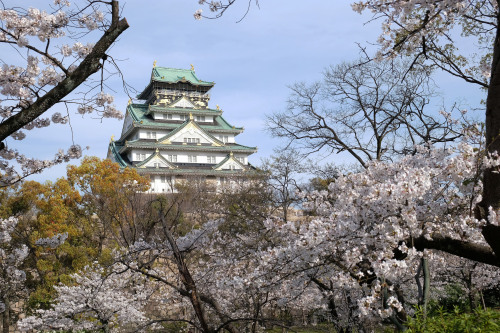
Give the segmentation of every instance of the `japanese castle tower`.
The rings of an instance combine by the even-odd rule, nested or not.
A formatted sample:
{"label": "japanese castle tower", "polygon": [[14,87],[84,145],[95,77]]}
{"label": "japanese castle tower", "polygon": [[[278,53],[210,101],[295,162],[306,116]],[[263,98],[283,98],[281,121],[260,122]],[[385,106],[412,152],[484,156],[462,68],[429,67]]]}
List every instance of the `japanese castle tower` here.
{"label": "japanese castle tower", "polygon": [[214,109],[207,107],[210,97],[208,93],[215,83],[199,80],[192,65],[190,70],[156,67],[156,60],[152,70],[150,83],[137,98],[145,102],[141,104],[128,102],[122,132],[119,140],[110,140],[108,157],[124,167],[133,167],[141,174],[150,176],[152,193],[175,192],[175,183],[184,181],[194,177],[201,177],[218,185],[228,182],[231,177],[240,177],[255,169],[248,162],[248,156],[257,151],[257,147],[249,147],[237,144],[235,140],[235,136],[243,132],[243,128],[230,125],[222,116],[222,111],[218,106]]}

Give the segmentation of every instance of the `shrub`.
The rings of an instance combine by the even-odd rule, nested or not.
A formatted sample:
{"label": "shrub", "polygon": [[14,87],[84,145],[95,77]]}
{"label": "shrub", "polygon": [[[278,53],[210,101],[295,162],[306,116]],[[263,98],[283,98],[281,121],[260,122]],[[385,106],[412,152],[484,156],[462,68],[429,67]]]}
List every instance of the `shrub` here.
{"label": "shrub", "polygon": [[417,333],[424,332],[428,333],[455,332],[470,332],[493,333],[500,332],[500,311],[489,309],[485,310],[481,309],[477,309],[472,312],[461,312],[459,308],[455,307],[453,311],[445,311],[442,307],[432,314],[426,317],[421,309],[417,310],[415,317],[410,319],[407,324],[409,329],[408,332],[413,332]]}

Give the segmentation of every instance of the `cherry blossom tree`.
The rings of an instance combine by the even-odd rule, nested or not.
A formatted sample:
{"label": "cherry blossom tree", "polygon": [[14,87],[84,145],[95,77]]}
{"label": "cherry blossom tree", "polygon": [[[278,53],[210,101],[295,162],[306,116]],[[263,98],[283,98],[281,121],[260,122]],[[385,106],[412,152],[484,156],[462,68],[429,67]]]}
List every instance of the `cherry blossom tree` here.
{"label": "cherry blossom tree", "polygon": [[[157,200],[155,205],[158,212],[158,218],[160,222],[159,237],[148,242],[141,241],[128,248],[119,258],[119,263],[125,265],[132,271],[143,274],[147,278],[157,282],[162,286],[163,297],[179,304],[189,304],[190,316],[182,316],[175,318],[165,317],[155,319],[155,322],[168,321],[181,321],[186,322],[206,333],[219,331],[222,327],[231,332],[236,332],[231,320],[224,308],[220,304],[220,298],[214,298],[210,289],[202,289],[203,285],[197,275],[207,271],[201,270],[194,270],[190,262],[191,256],[196,246],[200,246],[200,242],[205,230],[210,230],[217,222],[206,223],[203,228],[184,237],[180,237],[175,231],[179,225],[182,212],[181,208],[183,201],[181,196],[173,196],[171,201],[165,198]],[[167,309],[166,314],[171,315],[176,313],[171,309]]]}
{"label": "cherry blossom tree", "polygon": [[2,323],[3,331],[8,333],[11,321],[11,308],[15,301],[19,299],[26,290],[24,284],[26,277],[26,273],[21,267],[24,261],[27,257],[29,253],[28,247],[24,244],[13,244],[12,239],[13,234],[18,221],[13,217],[6,219],[0,219],[0,311],[2,314]]}
{"label": "cherry blossom tree", "polygon": [[[336,308],[331,302],[338,300],[338,291],[349,289],[357,305],[357,313],[366,316],[380,316],[391,319],[399,328],[404,329],[402,323],[411,309],[407,304],[416,304],[424,291],[411,282],[418,276],[423,257],[432,263],[432,267],[443,266],[450,258],[428,249],[444,251],[473,261],[489,265],[483,273],[484,281],[476,277],[474,282],[478,287],[498,284],[500,262],[481,234],[485,221],[474,217],[474,207],[481,199],[481,170],[486,167],[499,168],[495,158],[481,156],[480,150],[466,143],[462,144],[447,150],[420,146],[415,155],[406,156],[395,162],[372,161],[368,163],[366,170],[339,176],[329,187],[328,191],[309,193],[306,205],[311,205],[318,214],[309,222],[286,222],[268,220],[268,230],[278,230],[282,242],[260,254],[263,264],[260,270],[299,280],[293,285],[303,285],[312,280],[326,296],[331,310]],[[498,221],[497,214],[490,208],[490,221]],[[436,276],[444,276],[442,267]]]}
{"label": "cherry blossom tree", "polygon": [[[119,1],[85,0],[72,4],[64,0],[54,0],[53,4],[42,9],[17,7],[16,3],[8,7],[8,2],[2,2],[0,10],[0,48],[14,48],[20,56],[12,60],[3,55],[2,59],[3,65],[0,70],[0,169],[2,173],[1,184],[7,185],[50,166],[81,156],[81,147],[73,143],[67,152],[59,151],[53,159],[42,161],[26,156],[15,149],[9,149],[8,140],[23,140],[26,136],[25,131],[48,126],[52,123],[67,124],[70,120],[69,107],[76,104],[78,113],[83,114],[97,112],[103,117],[121,118],[122,114],[112,105],[113,97],[102,90],[105,70],[117,67],[112,58],[108,53],[109,48],[128,27],[126,19],[120,17]],[[57,112],[46,118],[41,117],[57,103],[64,103],[69,111],[65,116]],[[84,83],[88,83],[83,98],[73,99],[70,94]],[[93,83],[88,78],[101,70],[100,78]],[[93,41],[86,44],[79,42],[83,37]],[[20,168],[18,172],[12,162],[16,161]]]}
{"label": "cherry blossom tree", "polygon": [[74,331],[87,330],[109,332],[122,332],[124,327],[133,332],[147,321],[142,309],[153,292],[143,275],[131,272],[115,264],[109,272],[97,265],[94,267],[87,267],[81,273],[73,274],[74,285],[62,285],[55,287],[57,292],[53,308],[48,310],[37,310],[36,316],[30,316],[18,322],[18,328],[22,331],[36,330],[41,331],[67,330]]}
{"label": "cherry blossom tree", "polygon": [[[23,265],[30,252],[29,246],[20,239],[14,240],[19,232],[15,229],[18,223],[18,218],[12,217],[6,219],[0,219],[0,313],[2,313],[2,332],[8,333],[12,322],[13,306],[15,302],[27,298],[28,293],[28,289],[25,283],[27,279],[27,270]],[[68,233],[57,234],[52,237],[38,239],[34,245],[49,248],[55,248],[61,245],[67,239]]]}
{"label": "cherry blossom tree", "polygon": [[[468,82],[487,89],[485,126],[486,149],[495,160],[500,149],[500,104],[497,97],[500,93],[498,81],[500,80],[500,49],[499,42],[500,34],[499,25],[500,19],[498,2],[489,0],[419,1],[388,1],[371,0],[369,1],[357,1],[352,6],[354,10],[360,12],[367,10],[373,12],[376,17],[382,21],[382,33],[378,40],[380,47],[376,58],[392,57],[398,54],[413,54],[415,62],[422,60]],[[492,217],[491,208],[496,213],[500,208],[500,175],[493,166],[484,171],[482,200],[477,204],[476,213],[478,219],[483,219],[488,222],[482,229],[483,236],[496,254],[500,253],[500,227]],[[473,38],[477,46],[475,56],[465,54],[465,49],[460,49],[457,37],[460,30],[462,36]]]}

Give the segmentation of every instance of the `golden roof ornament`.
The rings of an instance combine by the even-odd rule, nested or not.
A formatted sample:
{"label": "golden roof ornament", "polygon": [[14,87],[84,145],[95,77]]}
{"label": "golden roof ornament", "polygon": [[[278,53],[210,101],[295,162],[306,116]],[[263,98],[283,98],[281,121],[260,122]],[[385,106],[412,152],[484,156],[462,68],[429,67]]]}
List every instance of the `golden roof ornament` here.
{"label": "golden roof ornament", "polygon": [[233,153],[234,152],[230,151],[230,157],[233,157]]}
{"label": "golden roof ornament", "polygon": [[155,59],[153,63],[153,68],[157,67],[156,66],[157,61]]}
{"label": "golden roof ornament", "polygon": [[113,134],[110,139],[110,143],[115,141],[115,137]]}
{"label": "golden roof ornament", "polygon": [[216,108],[218,110],[220,110],[220,107],[217,103]]}
{"label": "golden roof ornament", "polygon": [[133,99],[129,98],[128,103],[128,105],[131,105],[132,104],[132,100]]}
{"label": "golden roof ornament", "polygon": [[194,64],[190,64],[191,68],[192,69],[190,70],[194,72],[195,70],[194,66],[192,65]]}
{"label": "golden roof ornament", "polygon": [[191,112],[189,114],[190,120],[193,120],[193,116]]}

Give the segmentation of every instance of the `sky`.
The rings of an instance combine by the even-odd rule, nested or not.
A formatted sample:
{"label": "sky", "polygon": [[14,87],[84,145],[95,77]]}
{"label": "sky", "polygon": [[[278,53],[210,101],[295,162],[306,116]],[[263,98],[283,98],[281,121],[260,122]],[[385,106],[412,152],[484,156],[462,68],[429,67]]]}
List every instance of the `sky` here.
{"label": "sky", "polygon": [[[250,163],[258,165],[261,158],[271,156],[281,142],[265,132],[265,117],[273,112],[285,110],[289,90],[287,86],[299,81],[312,82],[321,79],[321,74],[327,66],[358,59],[360,54],[359,44],[375,52],[374,43],[380,31],[380,21],[370,22],[370,14],[360,15],[351,10],[350,1],[344,0],[331,1],[319,0],[300,1],[296,0],[284,1],[259,0],[260,9],[253,4],[245,18],[238,23],[245,13],[247,2],[240,0],[239,4],[229,9],[221,19],[196,21],[192,15],[200,6],[197,0],[173,0],[153,1],[121,0],[122,16],[126,18],[130,26],[121,36],[110,52],[118,62],[127,84],[140,91],[148,84],[153,63],[156,59],[158,66],[189,69],[192,63],[200,80],[216,82],[211,91],[210,107],[220,105],[229,124],[245,127],[245,131],[236,138],[237,142],[244,145],[258,147],[258,152],[250,157]],[[68,126],[56,125],[31,133],[20,148],[29,155],[44,159],[51,158],[58,149],[70,147],[72,140],[83,147],[90,147],[83,154],[105,158],[109,141],[112,135],[119,139],[123,122],[119,120],[83,118],[76,114],[71,117],[72,131]],[[446,75],[437,74],[437,80],[447,101],[459,99],[474,104],[483,97],[481,93]],[[115,96],[115,105],[124,111],[129,98],[121,88],[122,82],[116,78],[107,82],[109,92]],[[38,181],[52,180],[65,175],[65,165],[61,165],[29,178]],[[328,156],[325,162],[341,162],[342,156]]]}

